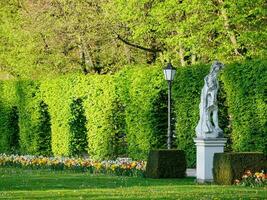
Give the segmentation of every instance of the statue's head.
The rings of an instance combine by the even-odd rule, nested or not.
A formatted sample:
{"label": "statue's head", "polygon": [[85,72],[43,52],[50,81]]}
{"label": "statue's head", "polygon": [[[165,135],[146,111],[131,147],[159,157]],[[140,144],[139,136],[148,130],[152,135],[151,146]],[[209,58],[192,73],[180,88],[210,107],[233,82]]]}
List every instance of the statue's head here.
{"label": "statue's head", "polygon": [[210,73],[211,71],[211,73],[214,72],[216,73],[220,71],[224,66],[222,63],[216,60],[216,62],[215,60],[213,64],[212,65]]}

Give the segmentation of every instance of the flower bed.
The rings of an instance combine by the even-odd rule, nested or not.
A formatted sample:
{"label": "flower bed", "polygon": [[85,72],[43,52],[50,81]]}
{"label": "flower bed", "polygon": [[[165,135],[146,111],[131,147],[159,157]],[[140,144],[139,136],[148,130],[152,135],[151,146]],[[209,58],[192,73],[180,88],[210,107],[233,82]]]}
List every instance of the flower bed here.
{"label": "flower bed", "polygon": [[236,179],[235,181],[236,185],[244,186],[257,187],[266,187],[267,185],[267,172],[265,175],[264,171],[260,172],[257,172],[253,174],[250,170],[247,170],[244,175],[243,175],[241,180]]}
{"label": "flower bed", "polygon": [[146,166],[146,162],[142,161],[133,161],[130,159],[121,159],[105,161],[95,161],[91,159],[76,158],[64,157],[49,157],[37,156],[23,155],[25,156],[0,154],[0,166],[8,166],[25,168],[36,169],[41,169],[64,170],[68,170],[81,171],[93,173],[109,174],[127,176],[143,176]]}

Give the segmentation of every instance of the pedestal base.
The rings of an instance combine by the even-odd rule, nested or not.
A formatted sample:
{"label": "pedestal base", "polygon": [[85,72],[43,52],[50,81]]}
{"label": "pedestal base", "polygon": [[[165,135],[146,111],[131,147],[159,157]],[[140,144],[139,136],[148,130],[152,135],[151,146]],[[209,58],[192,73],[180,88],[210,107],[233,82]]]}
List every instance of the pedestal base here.
{"label": "pedestal base", "polygon": [[213,182],[213,175],[212,171],[213,165],[213,161],[214,153],[220,153],[224,152],[224,147],[227,140],[226,138],[210,138],[206,139],[200,138],[195,138],[194,140],[196,144],[197,150],[197,159],[196,174],[196,178],[197,182],[202,183],[209,182]]}

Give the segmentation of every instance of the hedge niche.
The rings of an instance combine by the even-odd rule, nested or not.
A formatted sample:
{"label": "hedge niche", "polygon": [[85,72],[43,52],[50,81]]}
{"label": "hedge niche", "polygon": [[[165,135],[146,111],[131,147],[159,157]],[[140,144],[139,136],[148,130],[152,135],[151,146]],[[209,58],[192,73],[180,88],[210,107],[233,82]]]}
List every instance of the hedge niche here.
{"label": "hedge niche", "polygon": [[8,81],[1,81],[0,84],[0,89],[1,93],[0,98],[0,150],[1,153],[18,153],[19,149],[19,127],[18,122],[19,118],[18,109],[17,99],[18,101],[16,90],[16,81],[12,80]]}
{"label": "hedge niche", "polygon": [[83,102],[81,98],[76,98],[78,99],[74,99],[70,106],[71,108],[71,117],[69,121],[71,136],[71,142],[70,146],[72,147],[71,151],[73,155],[85,155],[87,152],[88,147],[87,134],[87,127],[86,129],[87,120],[85,116],[85,111],[83,106]]}
{"label": "hedge niche", "polygon": [[204,77],[208,74],[209,66],[205,65],[194,66],[185,68],[181,68],[177,69],[177,70],[173,84],[173,99],[175,104],[176,122],[176,130],[177,144],[178,148],[185,151],[187,160],[187,165],[194,168],[196,160],[196,151],[195,144],[192,138],[196,137],[195,128],[199,119],[199,106],[201,89],[204,83]]}
{"label": "hedge niche", "polygon": [[[165,122],[163,122],[162,115],[156,115],[154,111],[162,109],[167,102],[162,102],[162,93],[166,94],[167,85],[164,79],[162,69],[158,67],[151,68],[147,67],[143,68],[137,67],[134,69],[127,69],[116,76],[116,81],[119,86],[117,87],[120,100],[124,104],[125,120],[126,127],[125,128],[127,144],[128,144],[128,156],[135,159],[147,159],[148,152],[152,148],[159,147],[163,147],[165,144],[164,138],[167,133],[167,118]],[[168,117],[163,114],[164,118]]]}

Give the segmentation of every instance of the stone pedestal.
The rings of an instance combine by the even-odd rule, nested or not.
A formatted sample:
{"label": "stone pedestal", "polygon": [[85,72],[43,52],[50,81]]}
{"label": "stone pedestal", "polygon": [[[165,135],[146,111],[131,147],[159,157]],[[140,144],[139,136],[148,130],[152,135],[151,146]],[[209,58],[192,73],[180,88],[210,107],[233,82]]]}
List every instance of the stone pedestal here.
{"label": "stone pedestal", "polygon": [[213,175],[212,171],[213,165],[213,161],[214,153],[220,153],[224,152],[224,147],[227,140],[226,138],[204,138],[206,139],[200,138],[195,138],[194,140],[196,144],[197,150],[197,162],[196,171],[197,173],[196,178],[198,183],[211,182],[213,181]]}

